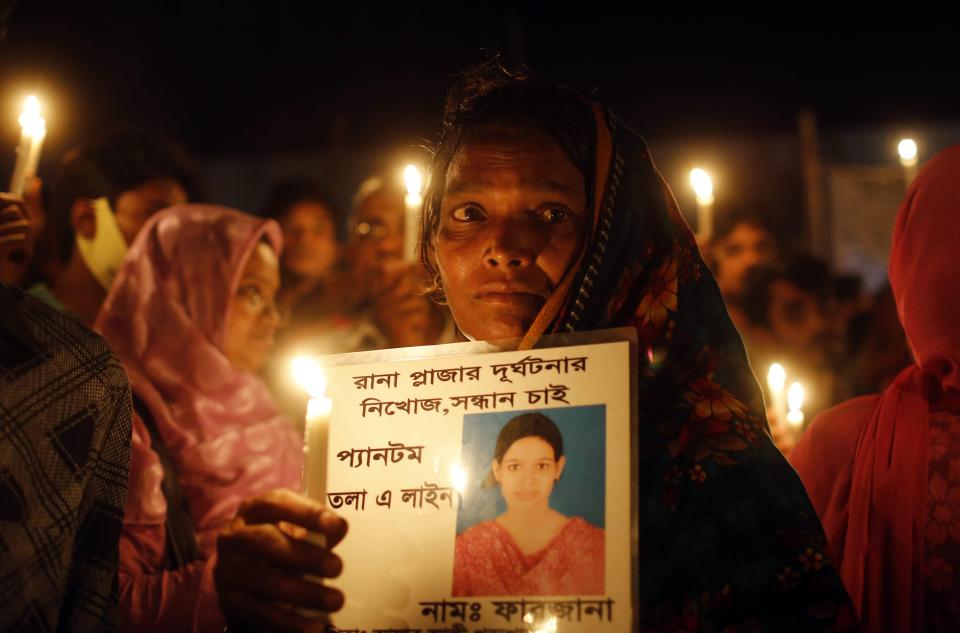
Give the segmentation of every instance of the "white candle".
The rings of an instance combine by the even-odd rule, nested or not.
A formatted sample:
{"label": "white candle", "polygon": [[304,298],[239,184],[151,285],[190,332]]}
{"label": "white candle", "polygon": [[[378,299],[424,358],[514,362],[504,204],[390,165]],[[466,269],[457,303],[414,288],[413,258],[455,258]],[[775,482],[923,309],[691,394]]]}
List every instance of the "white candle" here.
{"label": "white candle", "polygon": [[787,414],[787,421],[793,429],[799,430],[804,421],[804,416],[802,409],[805,397],[805,392],[803,386],[798,382],[794,382],[790,387],[787,395],[789,410]]}
{"label": "white candle", "polygon": [[23,111],[18,119],[21,126],[21,137],[16,151],[17,157],[9,188],[11,194],[22,197],[26,180],[35,176],[39,160],[41,148],[46,134],[45,120],[40,114],[40,105],[35,96],[31,95],[26,100]]}
{"label": "white candle", "polygon": [[712,211],[714,199],[712,179],[706,171],[700,168],[694,168],[690,174],[690,180],[696,194],[698,234],[703,242],[707,241],[711,238],[713,230],[713,216]]}
{"label": "white candle", "polygon": [[304,452],[305,492],[307,496],[321,501],[326,505],[327,483],[327,458],[330,415],[332,407],[331,399],[323,397],[309,399],[307,407],[304,440]]}
{"label": "white candle", "polygon": [[918,162],[918,147],[915,141],[910,138],[903,138],[898,144],[898,152],[901,164],[904,170],[905,186],[908,188],[916,175]]}
{"label": "white candle", "polygon": [[325,397],[326,381],[322,369],[316,359],[301,356],[293,359],[292,368],[295,380],[310,396],[307,406],[304,433],[304,476],[305,494],[326,504],[327,467],[327,453],[330,417],[332,401]]}
{"label": "white candle", "polygon": [[422,175],[415,165],[407,165],[404,171],[404,177],[407,193],[405,197],[404,242],[404,260],[410,264],[416,263],[418,258],[419,231],[423,200],[421,195],[422,187]]}
{"label": "white candle", "polygon": [[781,428],[786,423],[787,407],[787,403],[784,390],[786,377],[786,372],[782,365],[778,363],[773,363],[768,370],[767,379],[771,399],[770,408],[775,415],[777,425]]}
{"label": "white candle", "polygon": [[[326,389],[326,381],[319,363],[314,359],[306,357],[298,357],[293,360],[292,367],[295,379],[306,392],[311,396],[307,404],[304,434],[304,487],[306,496],[321,501],[325,506],[327,501],[327,466],[329,429],[332,401],[323,395]],[[326,547],[325,535],[311,532],[307,536],[308,541],[322,547]],[[328,614],[308,609],[297,609],[301,614],[318,618],[327,622]],[[322,584],[322,578],[307,574],[308,579]]]}

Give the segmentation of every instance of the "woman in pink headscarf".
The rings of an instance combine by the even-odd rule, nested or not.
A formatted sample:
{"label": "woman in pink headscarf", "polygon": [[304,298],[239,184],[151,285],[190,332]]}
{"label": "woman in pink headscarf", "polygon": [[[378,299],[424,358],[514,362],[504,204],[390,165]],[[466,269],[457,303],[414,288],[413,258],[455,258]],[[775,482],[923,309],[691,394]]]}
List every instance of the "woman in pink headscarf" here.
{"label": "woman in pink headscarf", "polygon": [[791,455],[825,528],[830,545],[865,631],[960,631],[960,391],[960,296],[960,221],[960,145],[939,153],[925,166],[911,186],[896,219],[889,273],[899,315],[916,360],[882,394],[852,400],[819,416]]}
{"label": "woman in pink headscarf", "polygon": [[341,594],[303,579],[303,573],[329,577],[339,572],[340,562],[333,555],[298,538],[303,532],[280,522],[327,534],[332,546],[345,532],[345,524],[322,506],[291,491],[301,490],[302,446],[290,423],[279,413],[263,381],[256,375],[271,349],[278,320],[273,299],[279,283],[278,258],[281,242],[279,225],[232,210],[211,206],[181,205],[157,214],[146,224],[131,247],[95,325],[121,359],[133,389],[137,415],[134,419],[129,489],[120,546],[120,591],[125,630],[221,630],[225,620],[263,629],[299,629],[311,623],[274,601],[326,610],[340,608]]}

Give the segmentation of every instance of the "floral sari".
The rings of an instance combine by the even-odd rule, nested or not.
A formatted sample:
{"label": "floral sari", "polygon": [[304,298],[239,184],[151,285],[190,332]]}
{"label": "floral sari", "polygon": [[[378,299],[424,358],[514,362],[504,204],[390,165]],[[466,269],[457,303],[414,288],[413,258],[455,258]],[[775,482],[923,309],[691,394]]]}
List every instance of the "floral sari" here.
{"label": "floral sari", "polygon": [[638,383],[640,479],[638,489],[640,627],[649,631],[840,631],[853,626],[853,611],[830,555],[821,525],[797,475],[770,440],[761,393],[739,337],[728,315],[716,284],[702,260],[691,231],[682,218],[671,193],[654,166],[644,141],[602,107],[594,104],[596,171],[592,178],[592,220],[578,258],[538,316],[522,344],[529,347],[540,335],[631,325],[637,329],[640,350]]}

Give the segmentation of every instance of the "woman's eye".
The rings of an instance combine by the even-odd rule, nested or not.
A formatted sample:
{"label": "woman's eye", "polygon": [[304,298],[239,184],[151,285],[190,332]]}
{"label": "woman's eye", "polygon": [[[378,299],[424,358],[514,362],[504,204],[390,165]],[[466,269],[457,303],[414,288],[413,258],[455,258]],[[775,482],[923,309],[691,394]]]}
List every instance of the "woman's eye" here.
{"label": "woman's eye", "polygon": [[454,210],[451,215],[455,220],[463,222],[470,222],[479,220],[483,218],[483,211],[478,207],[471,205],[467,205]]}
{"label": "woman's eye", "polygon": [[508,470],[513,471],[517,471],[519,468],[520,467],[516,464],[512,464],[508,465]]}
{"label": "woman's eye", "polygon": [[258,306],[263,303],[263,296],[259,288],[255,286],[245,286],[238,291],[247,301],[253,305]]}
{"label": "woman's eye", "polygon": [[541,217],[546,221],[552,223],[561,223],[567,220],[571,214],[569,210],[561,207],[552,207],[541,212]]}

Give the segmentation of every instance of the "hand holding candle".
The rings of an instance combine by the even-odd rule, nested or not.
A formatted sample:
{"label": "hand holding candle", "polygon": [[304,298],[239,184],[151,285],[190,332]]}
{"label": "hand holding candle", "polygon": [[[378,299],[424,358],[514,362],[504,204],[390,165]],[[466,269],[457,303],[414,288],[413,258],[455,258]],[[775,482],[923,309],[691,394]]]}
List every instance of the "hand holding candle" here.
{"label": "hand holding candle", "polygon": [[26,99],[23,111],[18,120],[21,126],[21,137],[17,149],[17,157],[9,188],[10,193],[19,197],[23,195],[26,181],[36,175],[41,149],[46,133],[45,119],[40,115],[40,104],[36,97],[32,95]]}

